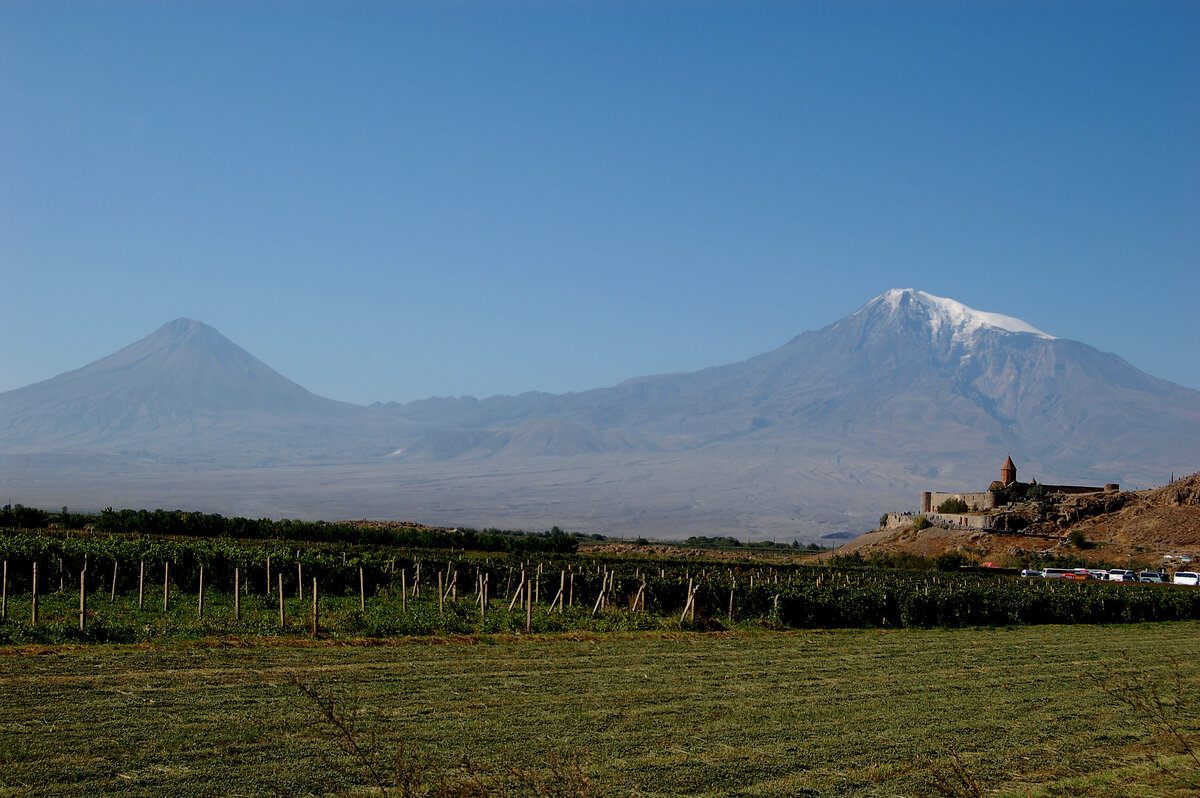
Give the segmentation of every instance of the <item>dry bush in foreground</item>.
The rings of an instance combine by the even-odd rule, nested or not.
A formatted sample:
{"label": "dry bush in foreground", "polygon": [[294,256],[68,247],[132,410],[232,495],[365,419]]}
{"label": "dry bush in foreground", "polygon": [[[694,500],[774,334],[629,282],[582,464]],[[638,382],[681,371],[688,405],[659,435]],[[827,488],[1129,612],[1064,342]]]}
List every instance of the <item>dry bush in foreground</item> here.
{"label": "dry bush in foreground", "polygon": [[[1102,692],[1131,709],[1138,720],[1146,725],[1153,738],[1165,738],[1187,768],[1200,772],[1200,752],[1195,733],[1186,727],[1186,720],[1194,715],[1189,704],[1190,693],[1182,674],[1179,661],[1175,657],[1167,656],[1171,668],[1170,677],[1161,681],[1152,674],[1140,668],[1120,674],[1090,674],[1090,678]],[[1161,755],[1152,750],[1150,757],[1157,768],[1170,773]],[[1120,652],[1124,661],[1132,661],[1124,652]]]}
{"label": "dry bush in foreground", "polygon": [[292,683],[306,699],[315,719],[314,729],[343,755],[341,763],[325,757],[330,765],[348,775],[366,781],[370,789],[380,795],[402,798],[592,798],[600,793],[584,766],[576,756],[550,755],[541,770],[517,768],[498,769],[485,767],[466,759],[454,764],[443,763],[430,754],[399,740],[391,751],[384,739],[382,719],[366,713],[354,691],[319,685],[293,676]]}

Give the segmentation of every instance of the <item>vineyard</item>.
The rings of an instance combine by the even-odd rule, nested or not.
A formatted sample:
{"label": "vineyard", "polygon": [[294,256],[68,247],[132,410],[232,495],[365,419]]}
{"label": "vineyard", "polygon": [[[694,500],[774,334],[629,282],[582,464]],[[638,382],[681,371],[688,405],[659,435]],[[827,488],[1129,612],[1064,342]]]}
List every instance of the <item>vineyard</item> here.
{"label": "vineyard", "polygon": [[142,534],[42,532],[0,532],[4,577],[0,644],[78,641],[120,642],[227,635],[241,636],[314,635],[337,638],[584,631],[756,628],[948,627],[1187,620],[1200,618],[1200,590],[1170,586],[1031,580],[977,573],[728,562],[695,558],[670,560],[566,553],[472,552],[331,542],[172,538]]}

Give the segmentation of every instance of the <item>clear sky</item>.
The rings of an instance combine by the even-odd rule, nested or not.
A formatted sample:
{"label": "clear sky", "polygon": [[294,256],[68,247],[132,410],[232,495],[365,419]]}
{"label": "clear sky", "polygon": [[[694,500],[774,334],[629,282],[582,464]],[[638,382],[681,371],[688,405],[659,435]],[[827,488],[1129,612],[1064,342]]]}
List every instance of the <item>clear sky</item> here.
{"label": "clear sky", "polygon": [[319,395],[360,403],[441,396],[580,391],[651,373],[692,370],[746,359],[834,321],[890,288],[918,288],[1119,354],[1148,373],[1200,389],[1200,2],[872,2],[45,2],[0,2],[0,391],[15,388],[88,364],[183,316],[207,322],[271,366]]}

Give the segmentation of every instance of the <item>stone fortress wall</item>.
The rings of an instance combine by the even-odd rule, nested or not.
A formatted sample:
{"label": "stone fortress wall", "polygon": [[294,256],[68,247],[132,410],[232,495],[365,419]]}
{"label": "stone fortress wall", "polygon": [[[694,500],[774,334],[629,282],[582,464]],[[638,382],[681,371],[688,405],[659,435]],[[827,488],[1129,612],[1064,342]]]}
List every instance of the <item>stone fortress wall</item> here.
{"label": "stone fortress wall", "polygon": [[937,507],[946,501],[952,499],[958,499],[964,502],[970,511],[979,511],[995,509],[996,505],[996,495],[990,491],[980,492],[946,492],[928,491],[922,493],[921,506],[921,513],[928,513],[936,512]]}
{"label": "stone fortress wall", "polygon": [[[992,484],[988,490],[980,492],[960,492],[926,491],[921,494],[920,509],[919,513],[938,525],[986,529],[987,517],[937,513],[937,508],[947,500],[958,499],[967,506],[969,512],[983,512],[998,508],[998,491],[1018,483],[1016,479],[1017,469],[1009,456],[1001,468],[1001,478]],[[1059,485],[1041,484],[1047,494],[1087,494],[1119,491],[1119,483],[1108,483],[1103,486]],[[888,513],[883,520],[883,528],[911,523],[913,516],[909,513]],[[1032,482],[1024,487],[1031,487],[1040,483]]]}
{"label": "stone fortress wall", "polygon": [[903,527],[911,525],[916,517],[925,517],[934,525],[949,528],[976,529],[983,530],[989,529],[989,517],[984,515],[943,514],[933,512],[920,514],[908,513],[887,513],[881,520],[880,529],[884,530]]}

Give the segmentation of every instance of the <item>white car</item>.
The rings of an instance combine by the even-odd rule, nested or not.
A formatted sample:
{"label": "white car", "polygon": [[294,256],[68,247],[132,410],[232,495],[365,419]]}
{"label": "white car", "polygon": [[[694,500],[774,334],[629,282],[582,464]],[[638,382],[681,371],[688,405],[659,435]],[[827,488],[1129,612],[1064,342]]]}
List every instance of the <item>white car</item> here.
{"label": "white car", "polygon": [[1200,573],[1183,571],[1179,571],[1174,574],[1172,579],[1172,583],[1178,585],[1200,586]]}
{"label": "white car", "polygon": [[[1136,581],[1137,577],[1136,572],[1125,569],[1112,569],[1108,571],[1107,581],[1121,582],[1126,581]],[[1126,574],[1131,574],[1133,578],[1127,579]]]}

